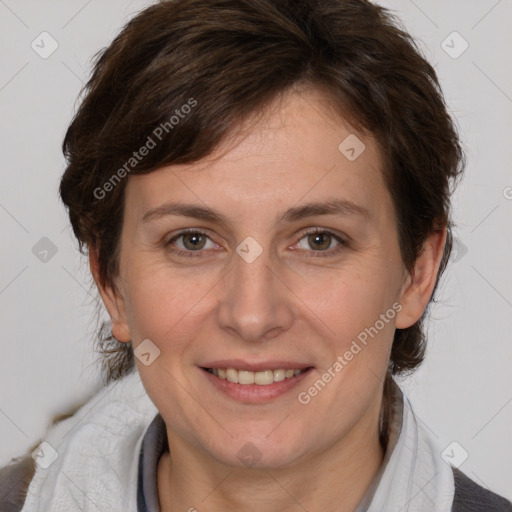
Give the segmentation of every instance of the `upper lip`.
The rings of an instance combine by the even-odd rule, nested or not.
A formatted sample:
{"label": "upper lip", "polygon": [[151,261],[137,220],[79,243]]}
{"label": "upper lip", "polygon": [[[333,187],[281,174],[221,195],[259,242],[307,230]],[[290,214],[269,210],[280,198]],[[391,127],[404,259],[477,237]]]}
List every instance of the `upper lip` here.
{"label": "upper lip", "polygon": [[305,363],[289,361],[280,361],[274,360],[268,361],[250,362],[239,359],[226,360],[220,360],[210,361],[200,365],[202,368],[223,369],[227,369],[231,368],[239,370],[256,372],[265,370],[290,369],[295,369],[304,370],[312,366],[312,365]]}

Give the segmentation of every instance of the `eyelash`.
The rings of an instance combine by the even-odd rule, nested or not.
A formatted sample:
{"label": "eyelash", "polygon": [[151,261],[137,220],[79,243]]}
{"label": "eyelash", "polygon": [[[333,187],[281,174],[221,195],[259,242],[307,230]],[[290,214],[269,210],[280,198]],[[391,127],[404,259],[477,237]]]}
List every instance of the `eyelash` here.
{"label": "eyelash", "polygon": [[[333,249],[318,251],[305,251],[314,257],[328,257],[336,255],[342,250],[348,246],[348,242],[328,229],[317,228],[313,228],[302,233],[298,241],[300,242],[302,239],[311,234],[327,234],[334,238],[340,244]],[[201,253],[205,252],[204,250],[192,251],[184,251],[180,249],[171,249],[169,248],[174,241],[187,234],[200,234],[210,238],[206,232],[198,228],[190,228],[180,232],[167,242],[165,244],[166,248],[171,252],[181,257],[203,257]]]}

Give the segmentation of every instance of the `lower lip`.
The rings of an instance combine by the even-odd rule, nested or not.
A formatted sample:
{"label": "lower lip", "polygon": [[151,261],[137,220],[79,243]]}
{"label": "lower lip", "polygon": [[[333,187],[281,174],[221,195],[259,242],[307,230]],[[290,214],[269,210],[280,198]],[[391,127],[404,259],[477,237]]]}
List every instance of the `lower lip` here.
{"label": "lower lip", "polygon": [[289,392],[302,382],[307,377],[314,368],[309,368],[298,375],[284,380],[267,385],[247,384],[247,385],[235,383],[220,378],[205,370],[200,368],[201,371],[216,389],[236,400],[243,403],[261,403],[270,401]]}

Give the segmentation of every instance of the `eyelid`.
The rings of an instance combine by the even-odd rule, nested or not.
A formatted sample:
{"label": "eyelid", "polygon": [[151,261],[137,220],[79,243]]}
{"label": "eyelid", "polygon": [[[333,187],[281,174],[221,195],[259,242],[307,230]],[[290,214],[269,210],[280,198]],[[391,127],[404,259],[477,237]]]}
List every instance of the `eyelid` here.
{"label": "eyelid", "polygon": [[[299,241],[306,236],[311,234],[320,233],[325,233],[329,234],[344,244],[348,244],[350,240],[350,237],[346,235],[338,233],[338,232],[332,229],[319,227],[309,228],[302,232],[300,236]],[[321,251],[316,251],[319,252]]]}

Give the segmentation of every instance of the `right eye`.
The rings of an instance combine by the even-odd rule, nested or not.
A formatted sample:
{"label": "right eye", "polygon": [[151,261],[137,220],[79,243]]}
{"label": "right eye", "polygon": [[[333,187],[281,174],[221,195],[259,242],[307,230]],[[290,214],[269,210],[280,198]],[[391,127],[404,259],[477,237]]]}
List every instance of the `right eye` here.
{"label": "right eye", "polygon": [[[166,243],[166,248],[179,256],[190,257],[201,256],[202,249],[214,248],[217,244],[210,240],[210,239],[205,232],[196,228],[194,229],[190,228],[181,232],[176,235]],[[214,245],[206,247],[208,240]],[[177,249],[172,248],[177,245]],[[182,242],[177,243],[180,239]],[[198,254],[192,254],[194,253],[200,253]]]}

